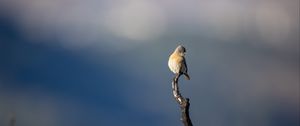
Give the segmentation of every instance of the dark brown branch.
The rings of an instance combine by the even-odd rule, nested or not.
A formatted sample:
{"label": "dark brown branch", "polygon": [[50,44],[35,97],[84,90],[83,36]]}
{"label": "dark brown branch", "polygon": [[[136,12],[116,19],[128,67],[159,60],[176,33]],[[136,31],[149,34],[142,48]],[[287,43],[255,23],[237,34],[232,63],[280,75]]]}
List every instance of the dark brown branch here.
{"label": "dark brown branch", "polygon": [[173,77],[172,85],[172,89],[173,95],[175,99],[180,106],[182,115],[181,120],[183,122],[184,126],[193,126],[193,125],[190,119],[189,113],[189,109],[190,105],[189,100],[188,98],[184,98],[180,93],[178,85],[178,83],[179,77],[183,74],[176,74],[174,78]]}

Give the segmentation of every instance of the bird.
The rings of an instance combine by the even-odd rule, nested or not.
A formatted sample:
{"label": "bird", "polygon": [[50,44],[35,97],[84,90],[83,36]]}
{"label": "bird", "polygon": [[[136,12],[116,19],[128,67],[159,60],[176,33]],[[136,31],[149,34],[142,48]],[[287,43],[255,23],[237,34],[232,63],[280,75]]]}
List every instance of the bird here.
{"label": "bird", "polygon": [[186,62],[185,57],[186,50],[184,46],[180,45],[178,45],[176,49],[174,51],[170,56],[168,62],[168,66],[171,71],[175,74],[180,76],[181,75],[183,74],[187,80],[190,80],[190,76],[188,74],[188,70]]}

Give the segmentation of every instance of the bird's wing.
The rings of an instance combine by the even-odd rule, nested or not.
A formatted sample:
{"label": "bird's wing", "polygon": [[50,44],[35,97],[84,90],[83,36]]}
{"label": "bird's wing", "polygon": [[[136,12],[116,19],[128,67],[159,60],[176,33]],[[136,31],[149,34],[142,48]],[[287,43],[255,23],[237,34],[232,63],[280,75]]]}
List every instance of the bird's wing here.
{"label": "bird's wing", "polygon": [[185,57],[183,57],[183,61],[182,61],[184,65],[185,69],[184,73],[187,73],[188,71],[187,65],[186,62]]}

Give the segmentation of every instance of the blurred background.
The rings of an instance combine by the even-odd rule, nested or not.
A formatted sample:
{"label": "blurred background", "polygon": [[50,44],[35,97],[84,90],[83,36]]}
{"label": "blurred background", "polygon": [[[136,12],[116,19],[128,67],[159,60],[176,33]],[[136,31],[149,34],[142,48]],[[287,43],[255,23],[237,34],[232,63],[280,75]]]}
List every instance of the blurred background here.
{"label": "blurred background", "polygon": [[180,88],[183,95],[191,99],[190,117],[195,126],[299,126],[299,0],[194,0],[188,1],[176,0],[43,0],[0,0],[0,126],[8,126],[14,119],[17,126],[83,126],[87,125],[110,126],[181,126],[179,107],[172,95],[171,88],[171,80],[173,76],[167,66],[168,57],[179,43],[187,48],[187,60],[191,81],[180,79]]}

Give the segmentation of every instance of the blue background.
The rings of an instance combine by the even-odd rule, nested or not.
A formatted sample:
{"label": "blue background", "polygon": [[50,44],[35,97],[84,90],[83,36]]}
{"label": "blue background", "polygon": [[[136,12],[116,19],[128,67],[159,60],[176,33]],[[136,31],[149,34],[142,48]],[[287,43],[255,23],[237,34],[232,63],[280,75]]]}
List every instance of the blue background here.
{"label": "blue background", "polygon": [[20,2],[4,0],[0,2],[0,126],[8,125],[11,119],[16,118],[16,126],[81,126],[85,125],[138,126],[180,126],[180,108],[172,96],[171,87],[171,80],[173,75],[168,69],[167,65],[168,57],[179,43],[187,48],[187,62],[191,80],[180,79],[180,88],[183,95],[190,98],[191,102],[190,114],[194,125],[217,126],[299,126],[299,1],[295,0],[251,1],[237,1],[233,0],[221,1],[134,1],[92,1],[69,0],[55,1],[45,0],[41,1],[25,0]]}

